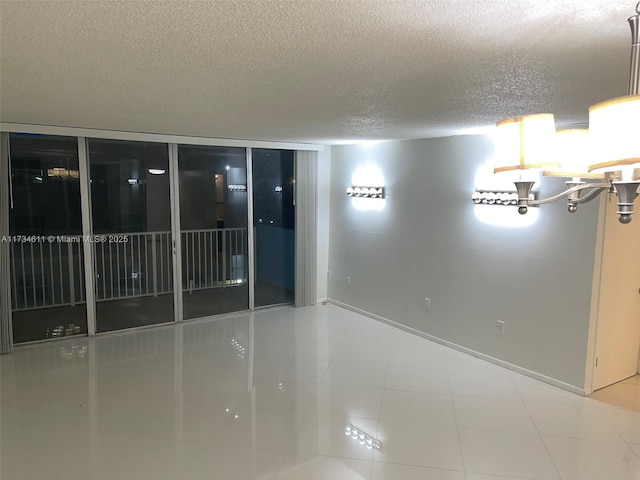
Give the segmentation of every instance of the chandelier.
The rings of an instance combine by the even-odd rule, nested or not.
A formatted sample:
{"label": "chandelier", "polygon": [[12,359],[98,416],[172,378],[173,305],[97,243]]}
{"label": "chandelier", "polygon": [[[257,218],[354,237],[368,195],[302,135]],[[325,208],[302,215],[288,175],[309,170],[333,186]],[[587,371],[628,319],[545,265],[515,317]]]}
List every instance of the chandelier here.
{"label": "chandelier", "polygon": [[[631,66],[628,96],[611,99],[589,107],[589,129],[556,130],[553,114],[537,114],[507,119],[497,123],[494,173],[517,171],[521,174],[515,182],[518,199],[517,203],[519,214],[526,214],[529,206],[537,206],[567,198],[569,213],[577,212],[578,205],[595,199],[602,191],[617,195],[619,220],[623,225],[630,222],[640,183],[640,1],[636,7],[636,14],[628,19],[632,34]],[[523,178],[522,172],[531,169],[542,171],[543,175],[569,178],[566,190],[550,198],[537,199],[530,194],[535,181]]]}

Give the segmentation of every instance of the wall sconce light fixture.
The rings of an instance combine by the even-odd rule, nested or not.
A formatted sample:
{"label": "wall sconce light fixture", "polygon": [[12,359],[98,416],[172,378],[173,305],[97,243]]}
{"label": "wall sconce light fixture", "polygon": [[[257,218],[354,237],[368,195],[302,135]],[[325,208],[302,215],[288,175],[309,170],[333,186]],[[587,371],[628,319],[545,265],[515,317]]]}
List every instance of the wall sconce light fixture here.
{"label": "wall sconce light fixture", "polygon": [[[519,196],[517,192],[493,191],[484,191],[476,190],[472,196],[472,200],[475,204],[492,205],[502,205],[506,206],[511,205],[518,205]],[[529,192],[529,201],[535,201],[537,198],[537,192]]]}
{"label": "wall sconce light fixture", "polygon": [[346,194],[351,197],[366,198],[385,198],[385,187],[378,187],[356,186],[351,186],[346,189]]}

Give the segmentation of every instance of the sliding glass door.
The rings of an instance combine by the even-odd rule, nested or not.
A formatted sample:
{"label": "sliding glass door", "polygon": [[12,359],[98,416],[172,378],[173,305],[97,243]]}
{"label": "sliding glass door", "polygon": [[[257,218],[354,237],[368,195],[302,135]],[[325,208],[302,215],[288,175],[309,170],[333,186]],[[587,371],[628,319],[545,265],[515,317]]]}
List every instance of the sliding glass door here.
{"label": "sliding glass door", "polygon": [[9,147],[11,172],[10,229],[10,242],[11,273],[10,277],[14,343],[56,338],[87,333],[82,240],[82,223],[79,174],[78,141],[76,137],[55,137],[39,135],[11,134]]}
{"label": "sliding glass door", "polygon": [[295,263],[294,171],[294,152],[286,150],[260,149],[252,149],[253,204],[255,235],[256,272],[254,286],[256,307],[294,302]]}
{"label": "sliding glass door", "polygon": [[246,150],[241,148],[178,145],[179,187],[183,316],[187,319],[249,309],[248,281],[248,239]]}
{"label": "sliding glass door", "polygon": [[91,184],[92,230],[94,237],[94,262],[96,309],[96,332],[102,332],[169,322],[173,321],[173,241],[171,233],[171,209],[168,144],[88,139],[88,150]]}
{"label": "sliding glass door", "polygon": [[[103,139],[84,139],[25,134],[9,134],[8,150],[11,169],[10,228],[10,281],[14,344],[93,332],[94,305],[86,309],[87,298],[95,300],[95,329],[97,333],[171,322],[182,313],[183,320],[294,302],[294,152],[285,150],[171,144]],[[82,210],[83,202],[91,207],[89,212]],[[84,262],[89,251],[93,258]],[[89,198],[80,198],[87,191]]]}

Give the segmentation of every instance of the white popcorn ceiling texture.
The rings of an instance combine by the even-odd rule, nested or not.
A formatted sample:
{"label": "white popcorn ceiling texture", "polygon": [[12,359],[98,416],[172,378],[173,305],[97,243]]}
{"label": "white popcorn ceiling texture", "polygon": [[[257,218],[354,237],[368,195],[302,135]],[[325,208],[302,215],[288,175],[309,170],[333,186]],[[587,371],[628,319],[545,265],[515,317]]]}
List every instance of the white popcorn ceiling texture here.
{"label": "white popcorn ceiling texture", "polygon": [[590,104],[627,93],[631,37],[626,19],[635,12],[635,0],[510,0],[352,1],[348,0],[246,1],[0,1],[0,121],[226,138],[331,143],[362,139],[394,139],[423,138],[473,132],[506,117],[551,111],[562,126],[586,122]]}

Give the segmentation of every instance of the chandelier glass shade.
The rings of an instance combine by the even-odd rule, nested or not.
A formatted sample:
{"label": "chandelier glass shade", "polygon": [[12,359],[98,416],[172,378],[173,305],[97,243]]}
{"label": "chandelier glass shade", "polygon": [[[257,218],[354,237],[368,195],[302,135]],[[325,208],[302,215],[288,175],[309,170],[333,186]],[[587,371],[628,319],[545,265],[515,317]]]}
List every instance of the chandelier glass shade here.
{"label": "chandelier glass shade", "polygon": [[550,141],[555,133],[554,114],[538,114],[506,119],[497,123],[496,134],[496,144],[494,173],[517,170],[536,169],[551,167],[557,167],[561,164],[552,158],[552,146]]}
{"label": "chandelier glass shade", "polygon": [[631,95],[602,102],[590,107],[589,116],[590,134],[594,151],[592,162],[589,166],[589,171],[598,172],[610,172],[621,171],[623,180],[633,180],[629,176],[635,168],[640,168],[640,95]]}
{"label": "chandelier glass shade", "polygon": [[566,129],[556,131],[553,140],[553,145],[551,157],[556,159],[560,166],[557,168],[543,171],[543,175],[548,176],[573,178],[577,179],[582,178],[603,179],[604,175],[600,173],[590,173],[588,170],[593,154],[593,149],[591,143],[592,138],[588,129],[584,128],[578,129]]}

